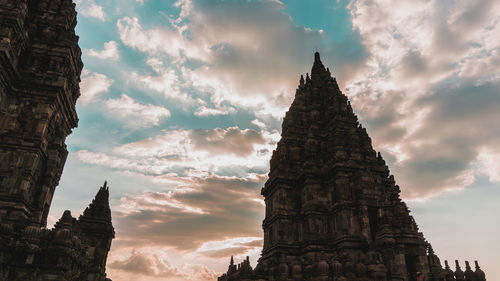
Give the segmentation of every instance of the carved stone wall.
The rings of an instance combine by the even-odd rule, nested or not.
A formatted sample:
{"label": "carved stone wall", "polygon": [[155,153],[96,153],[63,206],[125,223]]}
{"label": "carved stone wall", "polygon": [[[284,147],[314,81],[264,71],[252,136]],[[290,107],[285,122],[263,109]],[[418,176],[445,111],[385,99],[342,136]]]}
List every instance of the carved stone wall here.
{"label": "carved stone wall", "polygon": [[65,140],[78,121],[75,106],[79,93],[80,74],[83,66],[77,37],[74,32],[76,21],[76,14],[72,0],[0,0],[0,182],[0,216],[4,221],[9,220],[19,227],[26,221],[33,221],[45,227],[51,200],[61,175],[67,155]]}
{"label": "carved stone wall", "polygon": [[54,229],[46,230],[47,218],[55,189],[59,182],[68,153],[64,140],[78,124],[75,104],[80,94],[79,85],[82,67],[81,53],[75,33],[76,19],[75,4],[70,0],[0,0],[0,280],[80,280],[101,281],[106,279],[105,262],[114,234],[109,207],[107,186],[101,188],[93,203],[77,221],[67,210]]}

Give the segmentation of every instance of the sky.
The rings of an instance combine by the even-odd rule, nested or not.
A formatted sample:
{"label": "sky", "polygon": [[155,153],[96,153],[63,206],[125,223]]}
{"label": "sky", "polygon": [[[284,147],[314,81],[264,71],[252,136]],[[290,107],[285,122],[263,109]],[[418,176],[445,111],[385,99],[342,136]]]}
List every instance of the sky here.
{"label": "sky", "polygon": [[90,202],[105,179],[110,187],[110,201],[116,234],[107,263],[108,276],[114,280],[154,281],[159,280],[213,280],[226,270],[231,254],[238,263],[248,254],[254,267],[261,251],[264,208],[260,190],[266,179],[271,155],[280,137],[282,119],[293,99],[300,75],[310,71],[314,51],[319,51],[324,64],[330,68],[372,139],[375,149],[383,154],[422,232],[442,260],[479,261],[489,280],[500,280],[500,235],[500,84],[500,1],[332,0],[291,1],[265,0],[77,0],[79,42],[85,67],[82,73],[81,96],[76,104],[80,123],[67,140],[69,154],[61,181],[52,204],[49,223],[54,223],[67,208],[77,217]]}

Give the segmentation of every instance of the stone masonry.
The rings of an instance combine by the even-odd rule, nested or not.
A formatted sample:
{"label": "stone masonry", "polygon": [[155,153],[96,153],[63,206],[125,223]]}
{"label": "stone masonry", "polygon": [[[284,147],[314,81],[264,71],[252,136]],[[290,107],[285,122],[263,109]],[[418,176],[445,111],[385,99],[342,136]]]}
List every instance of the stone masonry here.
{"label": "stone masonry", "polygon": [[46,229],[48,215],[55,189],[59,182],[68,152],[64,140],[78,124],[75,104],[80,94],[79,85],[82,67],[81,53],[75,33],[76,19],[75,4],[70,0],[0,0],[0,280],[78,280],[101,281],[106,280],[105,267],[107,256],[114,234],[108,200],[109,192],[106,184],[100,189],[92,203],[77,221],[67,210],[52,230]]}

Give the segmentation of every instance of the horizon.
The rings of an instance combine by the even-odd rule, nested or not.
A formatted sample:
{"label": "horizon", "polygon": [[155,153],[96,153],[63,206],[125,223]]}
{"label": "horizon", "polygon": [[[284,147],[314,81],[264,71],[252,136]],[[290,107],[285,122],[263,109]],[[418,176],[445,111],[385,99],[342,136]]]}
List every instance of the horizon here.
{"label": "horizon", "polygon": [[114,280],[213,280],[227,269],[230,256],[234,255],[236,264],[249,255],[251,264],[255,265],[262,247],[264,208],[260,190],[267,177],[270,156],[280,138],[282,118],[293,100],[301,74],[310,73],[314,55],[318,51],[370,136],[376,151],[381,152],[422,232],[444,264],[444,260],[478,261],[490,281],[500,278],[495,262],[500,257],[499,222],[495,215],[500,209],[500,125],[493,122],[500,111],[499,39],[495,36],[500,28],[500,4],[493,1],[478,3],[468,1],[415,3],[405,0],[394,4],[383,1],[370,5],[362,1],[314,1],[233,1],[77,0],[78,22],[76,29],[85,67],[82,73],[81,96],[77,103],[79,125],[67,140],[69,156],[49,214],[49,228],[68,208],[76,217],[88,205],[104,181],[108,180],[111,207],[116,234],[107,263],[108,276]]}

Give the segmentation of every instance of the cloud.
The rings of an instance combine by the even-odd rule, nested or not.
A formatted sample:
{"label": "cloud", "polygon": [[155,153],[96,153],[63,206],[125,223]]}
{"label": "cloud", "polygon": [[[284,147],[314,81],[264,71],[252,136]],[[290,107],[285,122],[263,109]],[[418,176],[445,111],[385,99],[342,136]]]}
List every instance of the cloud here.
{"label": "cloud", "polygon": [[233,108],[226,108],[222,107],[216,108],[208,108],[205,106],[200,106],[194,113],[195,116],[202,117],[212,116],[219,115],[228,115],[228,114],[236,112],[237,111]]}
{"label": "cloud", "polygon": [[159,53],[165,53],[174,58],[179,58],[183,54],[189,57],[203,60],[206,53],[202,46],[197,46],[191,43],[183,37],[182,30],[174,26],[166,26],[159,28],[148,30],[144,30],[140,23],[138,18],[125,17],[117,20],[117,26],[121,41],[126,45],[132,48],[138,49],[139,51],[148,53],[152,55]]}
{"label": "cloud", "polygon": [[261,133],[251,129],[241,130],[237,127],[231,127],[225,130],[220,128],[218,128],[211,130],[192,130],[190,133],[190,137],[193,141],[194,148],[197,149],[206,151],[213,155],[228,153],[243,157],[248,156],[254,151],[254,144],[264,144],[266,141]]}
{"label": "cloud", "polygon": [[135,128],[157,126],[161,119],[170,117],[170,111],[164,107],[152,105],[153,104],[144,105],[137,102],[125,94],[122,94],[119,99],[110,99],[105,102],[106,107],[110,110],[112,114],[115,114],[122,118],[126,120],[129,126]]}
{"label": "cloud", "polygon": [[[366,124],[377,148],[383,151],[406,198],[426,198],[438,195],[447,190],[460,190],[472,184],[480,172],[477,168],[490,161],[485,151],[493,151],[493,144],[500,136],[500,128],[492,123],[496,112],[500,112],[498,94],[500,83],[498,72],[498,49],[500,42],[495,34],[500,28],[500,5],[490,1],[475,3],[460,1],[446,4],[438,1],[419,2],[411,1],[362,1],[353,1],[350,7],[354,27],[358,29],[370,56],[368,60],[368,68],[354,81],[347,86],[346,92],[353,101],[353,108],[358,111],[362,123]],[[497,178],[486,170],[492,180]],[[485,124],[491,124],[487,130],[483,129]]]}
{"label": "cloud", "polygon": [[211,281],[216,279],[220,274],[202,265],[205,260],[199,256],[193,256],[189,254],[177,253],[172,255],[172,249],[160,247],[139,246],[132,248],[119,248],[113,247],[113,251],[108,260],[107,273],[115,279],[124,280],[151,281],[149,280],[196,281]]}
{"label": "cloud", "polygon": [[78,0],[76,1],[77,7],[77,11],[81,14],[86,17],[93,18],[95,18],[101,21],[105,21],[107,16],[104,10],[103,6],[101,6],[95,3],[94,0]]}
{"label": "cloud", "polygon": [[103,74],[98,73],[89,71],[84,69],[82,72],[82,79],[80,85],[81,95],[79,99],[80,103],[84,106],[97,99],[100,94],[107,92],[114,81]]}
{"label": "cloud", "polygon": [[230,256],[243,255],[248,253],[253,250],[260,250],[263,245],[263,239],[254,237],[237,237],[239,238],[234,238],[217,241],[212,241],[206,242],[200,246],[196,251],[200,254],[215,258],[221,258]]}
{"label": "cloud", "polygon": [[256,126],[262,129],[265,129],[266,128],[266,124],[257,119],[255,119],[250,122],[251,124]]}
{"label": "cloud", "polygon": [[104,48],[102,51],[98,51],[94,49],[90,49],[88,52],[89,56],[93,56],[102,59],[108,59],[117,60],[119,57],[118,50],[118,46],[117,42],[113,41],[109,41],[109,42],[104,43]]}
{"label": "cloud", "polygon": [[165,67],[163,61],[155,57],[147,58],[147,63],[153,70],[155,74],[148,74],[144,75],[136,73],[132,73],[130,81],[137,83],[141,86],[145,87],[145,89],[150,90],[163,94],[164,97],[168,99],[175,100],[175,102],[180,102],[181,106],[187,106],[199,103],[199,101],[197,101],[182,91],[183,84],[174,68],[170,67]]}
{"label": "cloud", "polygon": [[[171,62],[177,75],[178,80],[167,85],[175,84],[195,90],[201,95],[209,95],[210,101],[216,107],[212,109],[202,103],[195,112],[196,116],[220,115],[228,112],[219,105],[227,103],[235,107],[250,108],[260,114],[281,118],[291,102],[298,82],[299,74],[309,70],[314,49],[321,48],[324,59],[335,62],[336,74],[344,81],[352,79],[363,66],[368,54],[360,43],[361,39],[356,32],[343,43],[326,43],[326,38],[322,32],[295,25],[292,19],[282,11],[286,7],[278,1],[250,1],[234,3],[229,2],[191,1],[176,1],[175,5],[181,9],[180,17],[170,20],[170,24],[145,29],[138,18],[125,17],[120,19],[117,24],[121,39],[124,44],[145,53],[150,57],[157,57]],[[170,90],[164,91],[160,81],[173,81],[164,78],[160,75],[155,77],[139,75],[146,84],[160,92],[176,93]]]}
{"label": "cloud", "polygon": [[242,130],[236,127],[231,127],[226,129],[217,128],[209,130],[170,130],[161,135],[118,146],[106,153],[81,150],[77,152],[79,159],[86,163],[94,164],[122,171],[127,171],[150,177],[155,181],[168,183],[182,181],[182,177],[189,177],[194,174],[205,175],[210,172],[223,176],[235,176],[241,178],[254,178],[265,174],[268,170],[268,162],[280,136],[277,131],[269,132],[259,132],[249,129]]}
{"label": "cloud", "polygon": [[[220,256],[218,252],[225,248],[234,248],[235,254],[241,252],[241,246],[249,250],[258,247],[253,244],[246,244],[241,242],[249,242],[260,239],[261,232],[258,218],[262,217],[263,208],[259,202],[253,199],[259,197],[260,188],[265,178],[261,177],[251,180],[211,175],[204,177],[193,177],[169,192],[146,192],[140,195],[122,197],[118,204],[114,206],[114,223],[120,231],[120,240],[116,242],[122,247],[127,246],[149,245],[166,246],[185,251],[192,251],[198,249],[200,254],[212,257]],[[207,244],[208,241],[219,241],[225,237],[247,237],[231,243],[217,243]]]}
{"label": "cloud", "polygon": [[489,177],[490,181],[495,182],[500,182],[500,152],[498,149],[493,151],[491,147],[487,147],[489,148],[480,149],[478,153],[477,161],[479,166],[479,171],[480,171]]}
{"label": "cloud", "polygon": [[130,272],[140,274],[151,276],[168,278],[173,277],[180,277],[184,275],[176,268],[172,266],[169,260],[164,257],[155,254],[138,252],[134,250],[131,254],[130,257],[124,260],[117,260],[108,264],[108,266],[115,269],[119,269]]}

